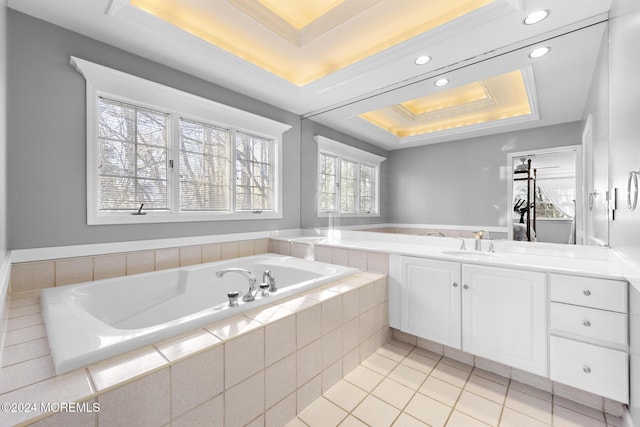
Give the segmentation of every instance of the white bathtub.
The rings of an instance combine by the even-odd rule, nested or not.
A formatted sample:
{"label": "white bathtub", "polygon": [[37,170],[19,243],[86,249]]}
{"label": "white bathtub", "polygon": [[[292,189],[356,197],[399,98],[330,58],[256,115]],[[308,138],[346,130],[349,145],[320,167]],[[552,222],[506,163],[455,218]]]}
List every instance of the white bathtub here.
{"label": "white bathtub", "polygon": [[[266,254],[200,265],[45,289],[42,293],[43,314],[56,372],[60,374],[138,347],[199,327],[262,305],[268,304],[308,289],[354,274],[356,269],[273,254]],[[244,303],[241,298],[249,288],[249,282],[242,274],[230,273],[219,279],[215,272],[230,267],[240,267],[250,270],[260,282],[264,271],[271,270],[279,291],[266,297],[257,296],[254,301]],[[237,290],[240,294],[238,307],[229,307],[227,292]]]}

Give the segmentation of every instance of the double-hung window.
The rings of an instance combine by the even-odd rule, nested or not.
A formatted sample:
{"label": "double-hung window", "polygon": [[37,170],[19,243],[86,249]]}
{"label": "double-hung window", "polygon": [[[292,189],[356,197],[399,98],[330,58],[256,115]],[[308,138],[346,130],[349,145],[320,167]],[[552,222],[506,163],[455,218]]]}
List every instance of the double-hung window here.
{"label": "double-hung window", "polygon": [[87,210],[88,224],[99,224],[277,218],[281,218],[281,136],[290,126],[105,67],[72,57],[70,62],[87,79]]}
{"label": "double-hung window", "polygon": [[329,139],[321,136],[315,136],[318,147],[318,179],[317,208],[318,216],[379,216],[379,192],[380,164],[386,158]]}

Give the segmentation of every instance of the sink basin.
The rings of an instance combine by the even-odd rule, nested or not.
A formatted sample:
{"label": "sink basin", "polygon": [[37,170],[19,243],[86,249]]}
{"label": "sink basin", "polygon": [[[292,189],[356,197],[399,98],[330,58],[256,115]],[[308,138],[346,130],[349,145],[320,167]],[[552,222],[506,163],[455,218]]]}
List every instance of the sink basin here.
{"label": "sink basin", "polygon": [[444,255],[451,255],[468,257],[489,258],[496,258],[496,255],[492,253],[467,250],[445,250],[441,252]]}

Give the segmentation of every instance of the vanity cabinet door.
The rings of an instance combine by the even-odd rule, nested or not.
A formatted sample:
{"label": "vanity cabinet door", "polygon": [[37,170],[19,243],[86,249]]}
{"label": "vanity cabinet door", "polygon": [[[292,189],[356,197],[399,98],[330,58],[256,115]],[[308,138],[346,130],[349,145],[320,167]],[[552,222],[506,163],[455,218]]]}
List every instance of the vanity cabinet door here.
{"label": "vanity cabinet door", "polygon": [[461,308],[460,263],[408,257],[402,257],[401,269],[402,273],[401,312],[401,330],[425,339],[437,342],[457,349],[461,349]]}
{"label": "vanity cabinet door", "polygon": [[467,352],[547,377],[547,318],[546,277],[544,273],[471,265],[464,264],[462,268],[463,279],[462,300],[463,335],[462,340],[462,349]]}

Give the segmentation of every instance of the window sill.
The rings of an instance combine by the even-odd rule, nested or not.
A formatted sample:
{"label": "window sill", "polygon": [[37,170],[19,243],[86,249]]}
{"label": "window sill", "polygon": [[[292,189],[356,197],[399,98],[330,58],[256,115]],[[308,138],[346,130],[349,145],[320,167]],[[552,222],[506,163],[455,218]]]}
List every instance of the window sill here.
{"label": "window sill", "polygon": [[327,218],[331,217],[338,218],[379,218],[381,213],[356,213],[352,214],[344,213],[340,214],[340,213],[317,212],[317,218]]}
{"label": "window sill", "polygon": [[135,215],[127,213],[117,214],[90,215],[87,221],[88,225],[130,224],[167,223],[195,222],[216,221],[255,220],[278,219],[283,219],[282,215],[276,212],[264,212],[258,213],[248,212],[234,213],[210,213],[206,214],[196,213],[191,214],[187,213],[178,214],[162,213],[148,213],[145,215]]}

